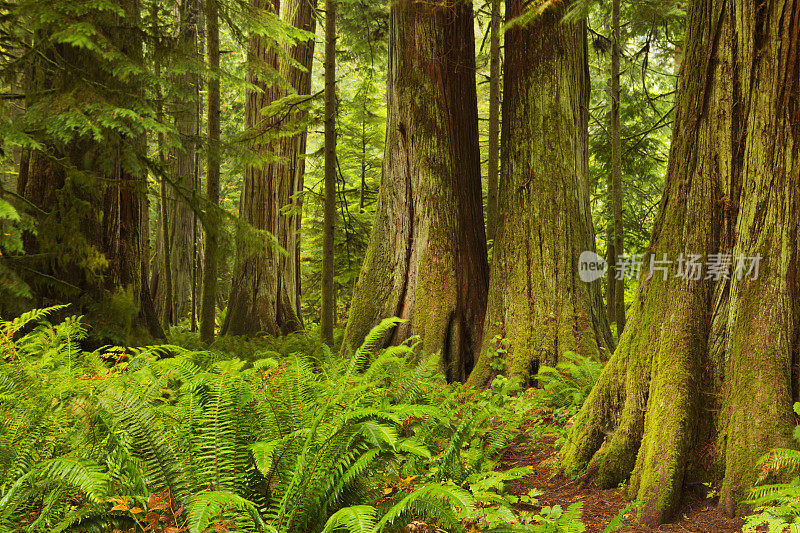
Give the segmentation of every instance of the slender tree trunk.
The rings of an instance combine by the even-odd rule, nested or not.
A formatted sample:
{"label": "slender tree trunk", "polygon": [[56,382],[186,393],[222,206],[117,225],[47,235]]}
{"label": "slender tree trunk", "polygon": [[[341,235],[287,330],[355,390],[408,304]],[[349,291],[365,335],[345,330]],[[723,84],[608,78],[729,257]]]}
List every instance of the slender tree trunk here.
{"label": "slender tree trunk", "polygon": [[500,98],[501,80],[500,38],[503,27],[501,16],[501,0],[492,0],[490,31],[490,76],[489,129],[488,133],[489,137],[487,209],[487,239],[492,241],[496,238],[498,199],[499,156],[501,97]]}
{"label": "slender tree trunk", "polygon": [[[167,193],[166,180],[162,177],[160,181],[160,202],[162,259],[163,257],[162,270],[164,277],[164,288],[163,317],[162,322],[168,327],[175,322],[173,289],[170,244],[169,219],[170,217]],[[158,143],[159,157],[162,169],[166,169],[166,162],[163,151],[164,141],[164,137],[163,133],[159,133],[158,138]],[[162,115],[160,108],[159,115]]]}
{"label": "slender tree trunk", "polygon": [[[638,517],[648,525],[667,521],[678,506],[684,485],[722,479],[720,508],[733,515],[755,479],[757,458],[771,447],[792,445],[792,403],[798,396],[798,377],[791,372],[797,366],[800,317],[798,310],[797,243],[800,220],[800,108],[794,95],[800,93],[800,1],[692,0],[689,7],[684,66],[681,73],[667,184],[650,246],[652,258],[673,260],[673,271],[665,280],[661,271],[641,283],[620,343],[576,420],[561,456],[566,469],[575,472],[584,470],[602,486],[613,486],[630,477],[629,494],[642,502]],[[689,254],[698,254],[706,264],[697,280],[688,275]],[[729,265],[726,276],[715,276],[709,265]],[[763,257],[757,277],[748,271],[757,259]]]}
{"label": "slender tree trunk", "polygon": [[361,160],[360,177],[361,179],[359,201],[359,212],[363,213],[365,209],[366,179],[366,173],[367,161],[366,163],[367,149],[366,124],[367,118],[367,99],[365,94],[363,101],[361,129],[361,153],[360,151]]}
{"label": "slender tree trunk", "polygon": [[[513,25],[506,33],[506,62],[503,107],[503,146],[516,148],[502,150],[503,161],[499,203],[499,222],[492,263],[483,353],[494,343],[496,335],[507,339],[506,374],[528,381],[540,364],[555,365],[563,353],[569,351],[598,358],[613,343],[602,307],[600,282],[585,283],[579,278],[578,259],[582,252],[594,250],[594,231],[589,208],[588,167],[588,111],[589,81],[585,22],[565,23],[561,19],[569,3],[561,3],[546,10],[529,25]],[[470,378],[470,385],[481,387],[490,381],[493,371],[489,358],[483,357]],[[511,22],[523,12],[523,0],[506,0],[506,19]]]}
{"label": "slender tree trunk", "polygon": [[336,123],[336,61],[335,57],[336,45],[336,18],[337,0],[326,0],[325,53],[325,182],[323,259],[322,278],[321,331],[323,341],[331,347],[333,343],[333,330],[335,318],[334,280],[334,242],[336,222],[336,144],[337,140]]}
{"label": "slender tree trunk", "polygon": [[17,177],[16,189],[19,196],[24,196],[29,176],[31,156],[32,150],[29,148],[23,148],[20,157],[19,169]]}
{"label": "slender tree trunk", "polygon": [[[157,305],[158,299],[154,297],[154,304],[157,315],[161,318],[161,322],[168,330],[174,319],[174,306],[169,231],[169,222],[170,212],[167,194],[167,178],[163,173],[167,172],[166,157],[164,150],[165,137],[163,132],[158,132],[157,137],[157,145],[159,168],[162,175],[158,176],[160,184],[160,227],[161,231],[158,239],[160,251],[161,263],[156,260],[156,268],[154,268],[154,279],[159,269],[163,274],[162,298],[160,313]],[[161,78],[160,49],[160,44],[156,38],[152,44],[154,49],[155,73],[157,78]],[[156,93],[157,105],[157,119],[159,123],[164,123],[163,101],[163,95],[160,89]],[[158,10],[156,4],[152,4],[151,17],[152,30],[155,35],[158,30]]]}
{"label": "slender tree trunk", "polygon": [[215,211],[219,202],[220,186],[220,80],[218,75],[220,63],[218,14],[218,0],[206,0],[207,57],[210,71],[208,82],[208,155],[206,189],[206,201],[210,204],[205,222],[206,237],[204,259],[202,304],[200,326],[200,337],[205,342],[212,342],[215,334],[217,283],[218,245],[219,238],[218,215]]}
{"label": "slender tree trunk", "polygon": [[[279,61],[277,53],[262,36],[252,35],[250,42],[249,56],[263,69],[279,71],[289,88],[275,84],[255,68],[249,75],[250,81],[261,88],[260,92],[248,91],[246,108],[247,124],[255,139],[253,149],[261,155],[275,154],[275,161],[251,167],[246,170],[240,210],[243,221],[262,234],[260,238],[244,228],[237,237],[237,257],[233,276],[234,280],[223,333],[236,335],[266,333],[273,335],[300,330],[303,326],[300,310],[300,257],[299,253],[303,183],[305,166],[307,112],[301,108],[288,114],[282,111],[264,118],[261,111],[290,90],[300,95],[310,94],[314,44],[313,40],[298,43],[286,51],[293,61]],[[287,0],[283,8],[284,22],[314,33],[316,0]],[[253,8],[279,11],[277,3],[254,0]],[[282,254],[263,238],[263,232],[269,232],[277,238],[277,243],[287,254]],[[303,68],[295,67],[294,62],[299,63]],[[292,131],[288,136],[283,130]]]}
{"label": "slender tree trunk", "polygon": [[[192,210],[192,238],[191,301],[191,323],[190,327],[192,332],[198,332],[198,314],[199,310],[198,299],[198,280],[202,278],[202,270],[199,259],[200,248],[199,243],[198,219],[197,210]],[[197,34],[197,50],[201,61],[205,62],[206,42],[205,9],[198,9]],[[195,138],[198,142],[203,138],[203,105],[201,94],[200,80],[198,79],[195,88],[195,103],[196,123]],[[193,184],[193,198],[199,198],[201,189],[201,153],[195,149]]]}
{"label": "slender tree trunk", "polygon": [[384,341],[395,344],[419,333],[426,352],[440,351],[448,380],[465,380],[479,354],[488,280],[488,269],[481,192],[472,3],[465,0],[449,0],[435,3],[419,0],[403,0],[392,3],[390,19],[387,134],[381,189],[371,238],[355,293],[345,334],[345,345],[357,346],[373,326],[386,317],[397,316],[407,319]]}
{"label": "slender tree trunk", "polygon": [[[614,237],[614,252],[618,256],[624,253],[622,209],[621,137],[620,110],[620,0],[612,0],[612,68],[611,101],[612,169],[612,201]],[[617,279],[615,276],[616,285],[614,292],[614,312],[618,336],[624,331],[625,323],[624,279]],[[615,270],[615,274],[619,273],[618,266]]]}
{"label": "slender tree trunk", "polygon": [[[611,324],[616,322],[615,308],[616,300],[616,290],[618,283],[615,277],[615,269],[613,268],[616,258],[616,251],[614,243],[613,220],[613,214],[609,217],[608,226],[606,234],[607,251],[606,256],[606,260],[609,266],[606,275],[606,313],[607,321]],[[609,192],[611,188],[611,179],[609,179]],[[609,193],[609,200],[611,195]]]}

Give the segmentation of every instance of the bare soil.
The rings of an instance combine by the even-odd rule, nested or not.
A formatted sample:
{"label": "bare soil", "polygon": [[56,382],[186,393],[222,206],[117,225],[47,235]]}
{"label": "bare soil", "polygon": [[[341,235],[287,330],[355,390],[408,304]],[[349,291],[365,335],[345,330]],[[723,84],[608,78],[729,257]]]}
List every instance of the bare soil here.
{"label": "bare soil", "polygon": [[[538,507],[559,505],[564,508],[578,501],[583,501],[583,519],[587,533],[602,533],[608,524],[628,503],[622,489],[601,489],[594,485],[571,479],[555,471],[556,453],[551,439],[543,441],[539,452],[522,452],[516,449],[510,449],[503,455],[502,462],[504,468],[531,466],[531,474],[524,479],[514,483],[510,488],[516,495],[526,494],[530,486],[544,492],[538,499]],[[635,522],[635,512],[628,513],[619,531],[643,533],[659,532],[692,533],[740,533],[744,520],[732,519],[716,511],[717,498],[708,498],[699,492],[686,494],[680,510],[673,521],[655,528],[643,527]]]}

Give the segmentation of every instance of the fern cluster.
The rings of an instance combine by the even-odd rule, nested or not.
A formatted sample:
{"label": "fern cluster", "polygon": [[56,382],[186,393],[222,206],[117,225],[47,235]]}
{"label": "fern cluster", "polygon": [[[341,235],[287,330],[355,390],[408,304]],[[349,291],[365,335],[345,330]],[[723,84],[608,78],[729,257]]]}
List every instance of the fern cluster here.
{"label": "fern cluster", "polygon": [[[748,503],[756,507],[754,513],[746,518],[745,529],[755,529],[766,526],[768,533],[778,533],[788,530],[795,531],[800,525],[800,478],[797,474],[800,469],[800,450],[779,448],[771,450],[758,460],[760,471],[756,486],[751,491]],[[800,441],[800,426],[796,426],[794,433],[795,440]],[[800,403],[794,403],[794,412],[800,416]]]}
{"label": "fern cluster", "polygon": [[562,356],[562,360],[554,367],[542,366],[534,377],[543,390],[543,396],[550,407],[557,409],[570,416],[578,412],[600,376],[602,369],[602,364],[590,358],[582,356],[573,352],[565,352]]}
{"label": "fern cluster", "polygon": [[77,316],[54,325],[44,320],[53,307],[0,324],[0,531],[140,531],[149,519],[154,531],[269,531],[279,533],[346,530],[374,533],[398,530],[411,521],[421,518],[448,530],[578,531],[580,508],[520,514],[507,483],[525,477],[527,469],[495,472],[501,453],[516,438],[527,408],[514,397],[519,386],[498,376],[492,389],[479,393],[445,385],[434,357],[419,356],[413,341],[376,353],[378,342],[398,322],[392,318],[379,325],[350,358],[334,358],[330,352],[284,355],[265,345],[243,361],[224,351],[202,352],[171,345],[138,349],[104,348],[88,353],[78,347],[87,332]]}

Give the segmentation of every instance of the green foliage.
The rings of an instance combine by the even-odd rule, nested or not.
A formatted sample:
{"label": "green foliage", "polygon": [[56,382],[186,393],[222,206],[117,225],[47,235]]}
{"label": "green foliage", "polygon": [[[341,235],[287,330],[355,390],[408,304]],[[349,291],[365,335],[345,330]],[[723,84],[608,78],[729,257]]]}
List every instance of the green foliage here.
{"label": "green foliage", "polygon": [[12,266],[15,257],[23,252],[22,236],[23,226],[20,216],[12,205],[0,196],[0,311],[2,311],[3,304],[13,299],[29,298],[31,295],[29,286],[15,273]]}
{"label": "green foliage", "polygon": [[554,368],[546,366],[542,366],[534,377],[542,387],[546,402],[553,408],[563,410],[571,416],[579,411],[600,376],[602,369],[602,364],[589,358],[581,356],[573,352],[565,352],[562,357],[562,361]]}
{"label": "green foliage", "polygon": [[[543,509],[538,513],[516,511],[517,497],[507,491],[510,482],[525,478],[528,469],[496,470],[499,457],[537,403],[501,375],[489,390],[479,393],[445,385],[434,357],[418,357],[410,344],[374,353],[378,340],[398,323],[390,319],[377,326],[352,356],[344,359],[262,351],[247,362],[225,354],[195,351],[171,345],[131,349],[107,347],[88,353],[77,346],[86,336],[86,329],[76,316],[54,325],[44,319],[62,307],[33,311],[0,326],[0,531],[102,531],[112,527],[137,532],[148,524],[158,524],[156,531],[202,532],[222,528],[246,531],[392,531],[411,520],[424,519],[454,532],[466,527],[500,531],[516,520],[514,531],[579,531],[580,507]],[[531,491],[522,501],[533,505],[536,493]]]}

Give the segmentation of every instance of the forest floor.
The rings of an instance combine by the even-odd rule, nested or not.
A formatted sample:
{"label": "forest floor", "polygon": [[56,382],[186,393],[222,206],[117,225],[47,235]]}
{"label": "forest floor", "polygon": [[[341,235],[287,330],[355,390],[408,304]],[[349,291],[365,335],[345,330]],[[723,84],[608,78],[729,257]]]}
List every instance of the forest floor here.
{"label": "forest floor", "polygon": [[[608,524],[628,503],[621,489],[601,489],[593,484],[582,484],[555,471],[556,453],[552,437],[541,441],[538,451],[508,450],[502,458],[503,468],[531,467],[531,474],[524,479],[516,482],[510,487],[512,492],[519,495],[526,493],[531,486],[543,492],[538,498],[538,507],[559,505],[566,509],[571,503],[583,501],[583,522],[586,526],[586,533],[602,533]],[[744,522],[740,519],[730,519],[716,511],[717,498],[707,498],[698,492],[685,497],[682,506],[674,521],[656,528],[650,528],[635,524],[635,511],[628,512],[622,526],[618,531],[642,533],[660,532],[691,533],[740,533]]]}

